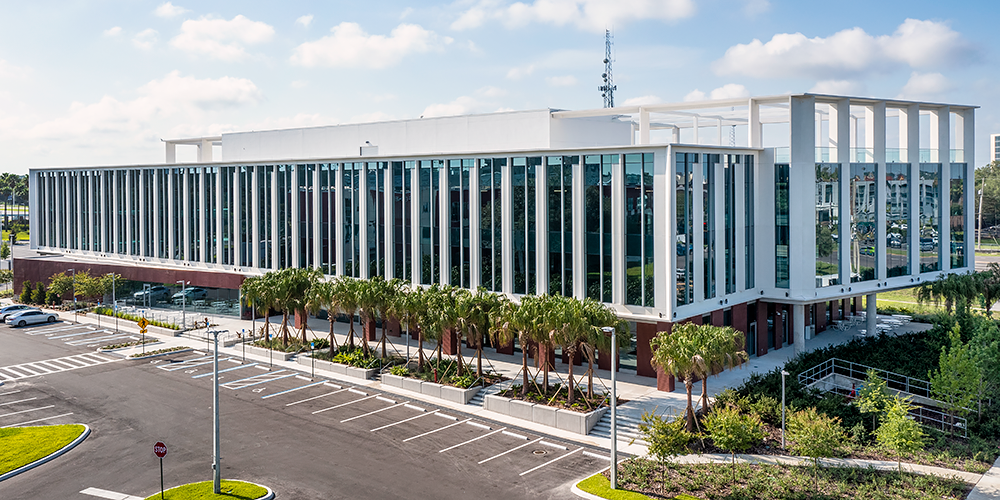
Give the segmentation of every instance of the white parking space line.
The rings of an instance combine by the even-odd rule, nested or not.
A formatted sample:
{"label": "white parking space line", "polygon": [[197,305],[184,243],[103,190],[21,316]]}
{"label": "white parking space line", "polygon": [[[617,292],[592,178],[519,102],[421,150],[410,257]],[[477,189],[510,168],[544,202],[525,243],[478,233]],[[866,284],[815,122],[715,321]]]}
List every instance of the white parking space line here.
{"label": "white parking space line", "polygon": [[0,406],[2,406],[19,403],[27,401],[29,401],[37,399],[37,397],[32,397],[30,398],[2,403],[0,403]]}
{"label": "white parking space line", "polygon": [[341,423],[343,423],[375,414],[380,412],[406,405],[404,403],[400,403],[387,407],[376,410],[360,415],[342,420]]}
{"label": "white parking space line", "polygon": [[492,427],[473,421],[469,421],[471,422],[468,422],[468,425],[480,428],[487,430],[492,430]]}
{"label": "white parking space line", "polygon": [[395,400],[394,400],[380,396],[377,396],[376,399],[380,401],[386,402],[390,404],[394,404],[396,403]]}
{"label": "white parking space line", "polygon": [[[254,366],[259,363],[251,363],[253,364],[241,365],[225,369],[219,370],[218,373],[223,373],[231,371]],[[213,375],[213,372],[206,373],[192,376],[192,378],[200,378]]]}
{"label": "white parking space line", "polygon": [[503,434],[514,438],[524,440],[528,440],[528,437],[510,432],[508,431],[503,431]]}
{"label": "white parking space line", "polygon": [[408,404],[404,404],[405,407],[418,411],[422,412],[427,411],[423,408]]}
{"label": "white parking space line", "polygon": [[420,418],[433,414],[439,410],[434,410],[431,412],[422,414],[399,421],[376,428],[370,430],[370,432],[373,432],[398,425],[407,422]]}
{"label": "white parking space line", "polygon": [[88,338],[66,341],[65,344],[72,346],[78,346],[112,341],[114,340],[127,338],[131,335],[127,334],[123,334],[121,335],[115,335],[102,337]]}
{"label": "white parking space line", "polygon": [[538,442],[542,440],[542,438],[538,438],[534,440],[520,445],[516,447],[493,456],[478,462],[478,464],[482,464],[510,453],[530,445]]}
{"label": "white parking space line", "polygon": [[52,408],[56,405],[50,405],[48,406],[42,407],[25,410],[4,414],[0,414],[0,417],[5,417],[25,413],[42,410]]}
{"label": "white parking space line", "polygon": [[437,416],[454,421],[456,421],[459,419],[456,417],[452,416],[442,413],[436,413]]}
{"label": "white parking space line", "polygon": [[471,418],[465,420],[456,422],[440,428],[430,431],[424,433],[419,435],[408,438],[402,441],[405,442],[429,435],[461,424],[471,420]]}
{"label": "white parking space line", "polygon": [[366,396],[368,395],[368,393],[358,390],[352,387],[353,388],[349,388],[348,391],[359,395]]}
{"label": "white parking space line", "polygon": [[470,439],[466,441],[438,451],[442,453],[459,447],[479,440],[498,433],[506,428],[502,428],[495,431]]}
{"label": "white parking space line", "polygon": [[16,390],[7,392],[4,393],[0,393],[0,396],[4,396],[14,394],[19,393],[22,391],[20,390]]}
{"label": "white parking space line", "polygon": [[276,375],[286,372],[288,370],[278,370],[280,371],[271,372],[224,383],[221,386],[231,390],[235,390],[271,382],[295,376],[295,373],[288,373],[283,375],[277,376]]}
{"label": "white parking space line", "polygon": [[280,395],[289,393],[293,392],[318,385],[324,384],[326,381],[321,381],[290,389],[272,394],[267,395],[262,397],[261,399],[266,399]]}
{"label": "white parking space line", "polygon": [[565,446],[545,441],[542,441],[540,444],[557,449],[564,450],[569,449]]}
{"label": "white parking space line", "polygon": [[323,383],[326,386],[338,389],[342,389],[344,387],[343,386],[327,381]]}
{"label": "white parking space line", "polygon": [[43,421],[51,420],[57,418],[73,415],[73,412],[63,414],[34,420],[6,426],[4,428],[16,427],[35,423]]}
{"label": "white parking space line", "polygon": [[[174,371],[202,365],[210,364],[214,361],[210,359],[209,360],[196,363],[191,363],[187,361],[168,365],[161,365],[157,367],[160,369],[166,371]],[[207,357],[200,357],[202,358],[197,358],[197,360],[203,360]],[[221,362],[232,358],[226,358],[224,359],[220,359]],[[206,358],[211,358],[210,356]]]}
{"label": "white parking space line", "polygon": [[[48,335],[62,331],[73,330],[80,328],[80,325],[63,325],[61,326],[47,328],[37,329],[29,331],[25,331],[26,334],[34,336],[35,335]],[[92,327],[86,326],[86,328],[90,330],[96,330]]]}
{"label": "white parking space line", "polygon": [[582,455],[588,456],[594,458],[600,459],[608,461],[612,461],[611,460],[610,456],[595,453],[588,451],[583,451]]}
{"label": "white parking space line", "polygon": [[534,471],[551,464],[566,457],[574,454],[584,449],[582,447],[577,449],[553,459],[521,473],[518,475],[523,476]]}
{"label": "white parking space line", "polygon": [[316,414],[324,412],[342,407],[366,400],[376,397],[376,395],[371,395],[366,397],[365,397],[354,400],[327,408],[319,410],[312,412],[312,414]]}
{"label": "white parking space line", "polygon": [[71,334],[67,334],[54,336],[49,337],[50,340],[67,338],[72,337],[84,335],[89,335],[91,334],[107,332],[105,329],[100,331],[92,331],[76,332]]}
{"label": "white parking space line", "polygon": [[312,397],[302,400],[286,404],[286,406],[290,406],[295,405],[306,402],[321,398],[327,396],[336,394],[347,390],[349,389],[341,389],[336,391],[331,392],[317,396]]}

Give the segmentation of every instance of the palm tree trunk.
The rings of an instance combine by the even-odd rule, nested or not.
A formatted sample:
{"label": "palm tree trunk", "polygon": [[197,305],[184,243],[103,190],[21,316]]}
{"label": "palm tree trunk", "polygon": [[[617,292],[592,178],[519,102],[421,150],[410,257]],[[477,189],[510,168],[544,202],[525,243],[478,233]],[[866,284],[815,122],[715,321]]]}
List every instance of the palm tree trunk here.
{"label": "palm tree trunk", "polygon": [[574,383],[573,371],[575,352],[574,348],[567,349],[569,357],[568,372],[568,402],[571,406],[574,402],[575,398]]}
{"label": "palm tree trunk", "polygon": [[386,340],[386,331],[387,321],[383,318],[382,333],[381,339],[382,349],[382,357],[383,359],[387,357]]}
{"label": "palm tree trunk", "polygon": [[707,416],[708,410],[709,400],[707,394],[707,374],[702,376],[702,387],[701,406],[703,414]]}
{"label": "palm tree trunk", "polygon": [[691,379],[690,375],[686,376],[684,381],[687,394],[687,406],[686,410],[687,426],[687,431],[694,433],[694,410],[692,402],[693,381]]}
{"label": "palm tree trunk", "polygon": [[418,326],[417,328],[418,332],[418,371],[422,371],[424,366],[423,338],[423,333],[422,329]]}
{"label": "palm tree trunk", "polygon": [[587,351],[588,359],[588,398],[593,399],[593,355],[591,351]]}
{"label": "palm tree trunk", "polygon": [[330,356],[332,360],[332,357],[337,345],[334,334],[334,324],[335,320],[333,315],[331,313],[329,316],[329,330],[330,352]]}
{"label": "palm tree trunk", "polygon": [[477,376],[481,379],[483,375],[482,364],[482,337],[480,336],[477,340]]}
{"label": "palm tree trunk", "polygon": [[547,392],[549,385],[549,380],[548,373],[549,375],[548,357],[549,353],[547,347],[543,357],[542,349],[542,345],[540,342],[536,351],[536,355],[537,359],[541,362],[543,369],[543,391],[547,396]]}
{"label": "palm tree trunk", "polygon": [[461,336],[455,333],[458,337],[457,342],[457,346],[456,350],[458,362],[457,371],[457,376],[461,376],[463,372],[463,362],[464,360],[462,356],[462,347]]}
{"label": "palm tree trunk", "polygon": [[270,339],[269,316],[265,316],[265,320],[263,328],[264,330],[265,341],[269,343]]}
{"label": "palm tree trunk", "polygon": [[528,354],[527,347],[522,339],[521,343],[522,349],[522,370],[523,376],[522,393],[522,397],[525,397],[527,393],[528,383]]}
{"label": "palm tree trunk", "polygon": [[349,314],[349,335],[348,342],[351,348],[353,349],[355,345],[354,342],[353,313]]}

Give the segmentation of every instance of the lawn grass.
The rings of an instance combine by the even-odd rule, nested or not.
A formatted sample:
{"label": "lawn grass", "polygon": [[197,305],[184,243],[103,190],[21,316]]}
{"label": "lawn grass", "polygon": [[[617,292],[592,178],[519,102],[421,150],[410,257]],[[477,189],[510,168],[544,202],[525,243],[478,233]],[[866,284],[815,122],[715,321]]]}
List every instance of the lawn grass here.
{"label": "lawn grass", "polygon": [[[163,497],[166,500],[253,500],[264,496],[268,492],[265,488],[251,483],[234,480],[221,480],[220,495],[213,494],[213,481],[191,483],[166,490]],[[161,497],[159,492],[146,498],[146,500],[157,500]]]}
{"label": "lawn grass", "polygon": [[[651,500],[651,497],[636,492],[620,489],[612,490],[610,487],[610,482],[608,478],[599,473],[584,480],[577,484],[578,488],[583,491],[610,500]],[[673,498],[677,500],[700,500],[695,497],[687,495],[681,495]]]}
{"label": "lawn grass", "polygon": [[36,461],[49,455],[66,446],[86,431],[84,425],[54,425],[52,426],[18,427],[0,429],[0,475]]}

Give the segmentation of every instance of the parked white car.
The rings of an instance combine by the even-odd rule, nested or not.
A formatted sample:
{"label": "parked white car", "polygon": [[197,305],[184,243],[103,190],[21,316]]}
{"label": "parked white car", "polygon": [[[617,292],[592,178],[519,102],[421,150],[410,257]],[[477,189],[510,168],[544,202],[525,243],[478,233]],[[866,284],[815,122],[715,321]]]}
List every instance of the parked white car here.
{"label": "parked white car", "polygon": [[46,312],[36,309],[31,309],[9,315],[5,320],[5,324],[21,327],[32,324],[47,323],[55,322],[58,318],[56,314]]}

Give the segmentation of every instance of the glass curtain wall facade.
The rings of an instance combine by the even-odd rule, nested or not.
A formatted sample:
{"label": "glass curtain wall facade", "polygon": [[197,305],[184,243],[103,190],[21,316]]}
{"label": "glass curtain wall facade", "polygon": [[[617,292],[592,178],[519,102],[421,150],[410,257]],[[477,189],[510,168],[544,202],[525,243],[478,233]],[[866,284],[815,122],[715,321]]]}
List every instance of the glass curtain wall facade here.
{"label": "glass curtain wall facade", "polygon": [[909,186],[909,179],[910,163],[886,163],[886,238],[887,242],[886,263],[888,277],[895,277],[909,274],[909,229],[912,225],[910,219]]}
{"label": "glass curtain wall facade", "polygon": [[951,179],[949,188],[950,206],[950,268],[961,268],[966,266],[965,247],[965,212],[964,207],[966,198],[965,185],[965,171],[968,165],[964,163],[954,163],[950,164]]}
{"label": "glass curtain wall facade", "polygon": [[919,195],[919,218],[920,272],[935,272],[941,270],[940,254],[941,244],[939,236],[940,232],[940,199],[941,163],[920,163]]}
{"label": "glass curtain wall facade", "polygon": [[862,282],[876,279],[877,256],[876,247],[877,230],[876,225],[876,205],[878,184],[875,179],[876,167],[874,163],[851,163],[850,186],[851,210],[851,282]]}
{"label": "glass curtain wall facade", "polygon": [[573,208],[573,193],[572,187],[574,170],[579,166],[580,156],[556,156],[547,158],[548,219],[549,241],[549,285],[548,294],[553,295],[573,296]]}
{"label": "glass curtain wall facade", "polygon": [[789,288],[790,284],[789,253],[789,194],[789,164],[776,164],[774,168],[775,174],[775,207],[775,287],[780,288]]}
{"label": "glass curtain wall facade", "polygon": [[676,250],[676,305],[684,305],[692,303],[694,299],[693,264],[694,206],[693,173],[699,160],[699,153],[677,153],[675,161],[675,208],[676,236],[675,240]]}
{"label": "glass curtain wall facade", "polygon": [[840,255],[839,249],[840,233],[840,163],[816,163],[815,221],[816,259],[816,287],[839,285]]}
{"label": "glass curtain wall facade", "polygon": [[653,244],[653,166],[654,154],[624,154],[625,163],[624,192],[625,208],[625,303],[630,305],[654,307]]}

